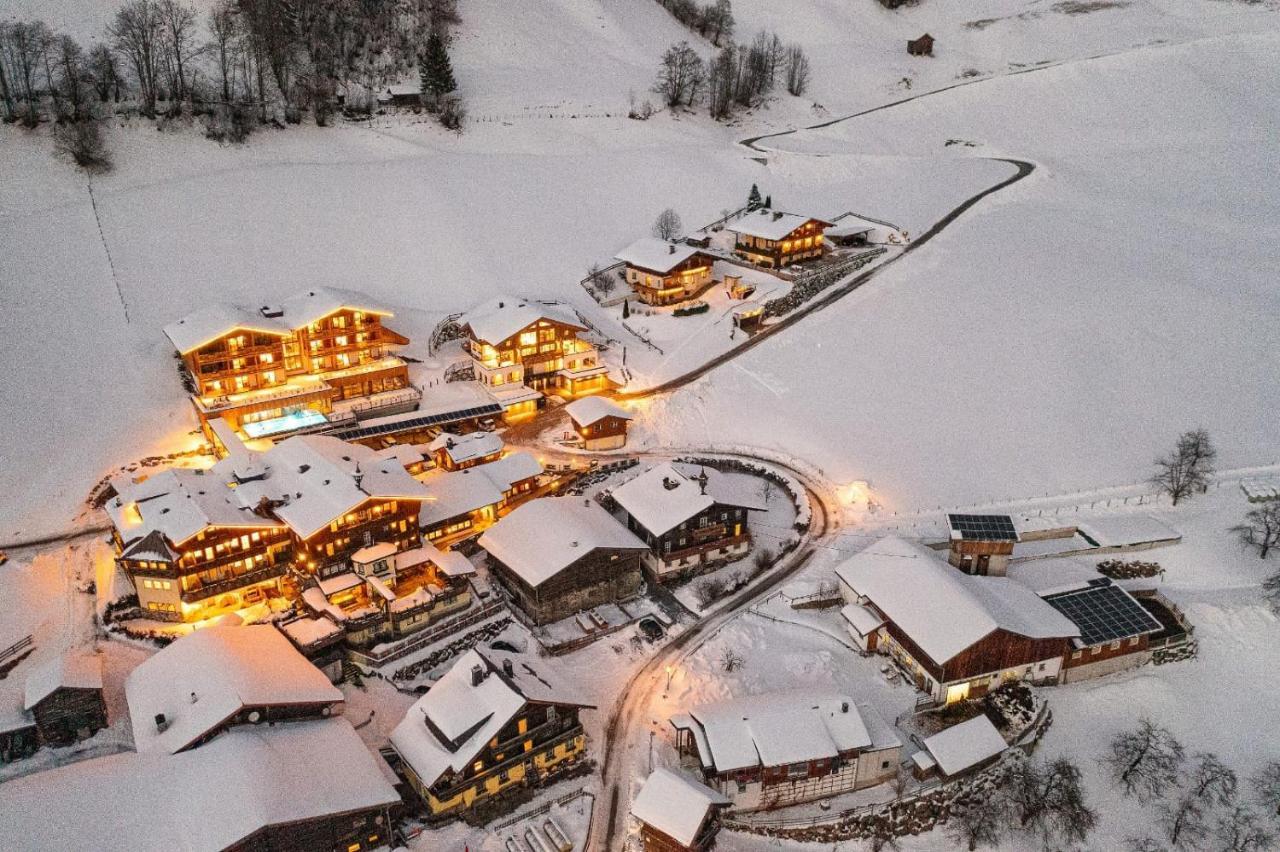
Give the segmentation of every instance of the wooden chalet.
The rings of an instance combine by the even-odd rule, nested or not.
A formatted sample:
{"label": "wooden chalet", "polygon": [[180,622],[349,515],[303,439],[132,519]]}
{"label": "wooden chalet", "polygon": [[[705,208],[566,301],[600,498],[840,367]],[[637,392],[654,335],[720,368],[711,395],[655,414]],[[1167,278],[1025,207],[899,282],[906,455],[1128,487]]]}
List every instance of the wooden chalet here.
{"label": "wooden chalet", "polygon": [[603,396],[589,396],[570,402],[565,408],[575,433],[582,443],[583,448],[592,451],[601,451],[621,448],[625,446],[628,428],[633,416],[626,408]]}
{"label": "wooden chalet", "polygon": [[641,839],[644,852],[706,852],[712,848],[724,812],[732,802],[728,797],[678,772],[660,767],[651,773],[631,804],[631,813],[641,824]]}
{"label": "wooden chalet", "polygon": [[950,568],[928,549],[892,536],[879,540],[840,565],[836,572],[846,604],[842,612],[848,631],[863,650],[889,655],[913,684],[939,703],[950,703],[981,695],[1007,681],[1058,682],[1064,660],[1081,634],[1078,627],[1026,587],[1006,577],[969,576]]}
{"label": "wooden chalet", "polygon": [[406,781],[422,803],[428,818],[444,818],[489,805],[511,790],[545,785],[582,758],[587,741],[578,716],[581,710],[595,708],[567,696],[539,661],[537,670],[529,662],[504,659],[499,665],[477,650],[469,650],[408,712],[389,737]]}
{"label": "wooden chalet", "polygon": [[967,574],[989,576],[1005,576],[1019,536],[1011,517],[1006,515],[984,515],[948,514],[949,536],[948,562]]}
{"label": "wooden chalet", "polygon": [[554,306],[504,296],[490,301],[468,314],[465,320],[466,348],[472,359],[476,379],[501,402],[508,420],[530,416],[540,407],[543,394],[552,394],[569,399],[610,389],[611,384],[595,346],[578,336],[588,329],[573,315]]}
{"label": "wooden chalet", "polygon": [[795,691],[745,697],[699,706],[671,717],[678,754],[699,771],[708,786],[731,799],[735,811],[761,810],[825,798],[877,785],[896,776],[902,745],[890,726],[866,704],[857,704],[847,695]]}
{"label": "wooden chalet", "polygon": [[635,597],[641,584],[640,557],[648,548],[596,502],[586,498],[555,497],[536,499],[521,505],[480,536],[479,545],[488,553],[494,574],[510,595],[515,605],[535,624],[547,624],[592,607]]}
{"label": "wooden chalet", "polygon": [[727,224],[726,229],[735,234],[734,255],[764,268],[779,269],[801,261],[819,259],[826,254],[824,231],[831,223],[812,217],[771,210],[766,208],[749,213]]}
{"label": "wooden chalet", "polygon": [[633,243],[617,255],[616,259],[625,263],[625,279],[642,302],[657,306],[668,305],[690,299],[712,283],[713,257],[692,245],[655,238],[644,238]]}
{"label": "wooden chalet", "polygon": [[294,295],[277,307],[248,308],[236,305],[216,305],[194,312],[164,329],[177,351],[194,390],[192,402],[207,439],[225,447],[211,425],[220,419],[249,438],[276,438],[328,426],[332,421],[353,420],[356,413],[405,411],[416,407],[421,395],[409,382],[407,365],[391,351],[410,341],[381,323],[393,313],[359,293],[333,288],[317,288]]}
{"label": "wooden chalet", "polygon": [[913,56],[932,56],[935,39],[927,33],[916,39],[908,40],[907,45],[907,52]]}
{"label": "wooden chalet", "polygon": [[498,460],[503,454],[504,442],[501,436],[494,432],[478,431],[462,435],[446,431],[439,434],[428,446],[429,450],[437,468],[449,471],[457,471]]}
{"label": "wooden chalet", "polygon": [[489,527],[515,504],[530,497],[538,488],[538,479],[543,473],[543,467],[531,453],[521,451],[511,453],[494,461],[454,471],[436,470],[420,478],[434,498],[423,505],[419,519],[424,539],[439,546],[473,535]]}
{"label": "wooden chalet", "polygon": [[628,529],[648,545],[644,560],[646,571],[656,582],[663,582],[745,556],[752,548],[747,514],[767,508],[759,496],[718,470],[702,466],[664,462],[613,490],[612,497],[626,516]]}
{"label": "wooden chalet", "polygon": [[102,662],[100,657],[89,654],[68,653],[57,656],[32,669],[24,684],[24,710],[32,717],[40,745],[63,746],[91,737],[108,724],[107,709],[103,694]]}

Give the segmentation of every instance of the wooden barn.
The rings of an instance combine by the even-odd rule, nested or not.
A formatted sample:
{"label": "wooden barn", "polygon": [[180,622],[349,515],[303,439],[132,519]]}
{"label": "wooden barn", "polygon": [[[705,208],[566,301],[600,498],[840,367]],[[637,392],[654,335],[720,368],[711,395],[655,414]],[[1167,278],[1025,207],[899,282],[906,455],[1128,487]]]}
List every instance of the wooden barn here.
{"label": "wooden barn", "polygon": [[636,596],[641,584],[640,557],[647,546],[590,498],[557,497],[535,499],[518,507],[479,537],[479,545],[488,553],[495,575],[511,595],[514,603],[536,624],[547,624],[601,604],[617,602]]}
{"label": "wooden barn", "polygon": [[875,542],[840,565],[836,571],[847,606],[842,610],[847,629],[863,650],[889,655],[908,679],[938,703],[950,703],[981,695],[1012,679],[1038,683],[1059,681],[1064,660],[1081,634],[1078,627],[1028,588],[1006,577],[969,576],[951,568],[930,549],[890,536]]}
{"label": "wooden barn", "polygon": [[932,56],[935,39],[927,33],[916,39],[907,41],[907,52],[913,56]]}
{"label": "wooden barn", "polygon": [[631,813],[641,824],[641,839],[644,852],[706,852],[712,848],[723,813],[732,802],[728,797],[680,773],[660,767],[652,772],[632,802]]}
{"label": "wooden barn", "polygon": [[565,407],[575,433],[581,441],[584,449],[595,451],[617,449],[625,446],[628,429],[633,416],[629,411],[611,400],[601,396],[591,396],[575,400]]}
{"label": "wooden barn", "polygon": [[107,710],[103,694],[102,659],[92,654],[67,653],[51,659],[33,669],[27,677],[24,687],[24,707],[34,721],[40,745],[64,746],[91,737],[100,729],[107,727]]}
{"label": "wooden barn", "polygon": [[1006,515],[983,515],[949,514],[949,563],[968,574],[990,576],[1005,576],[1019,536],[1011,517]]}

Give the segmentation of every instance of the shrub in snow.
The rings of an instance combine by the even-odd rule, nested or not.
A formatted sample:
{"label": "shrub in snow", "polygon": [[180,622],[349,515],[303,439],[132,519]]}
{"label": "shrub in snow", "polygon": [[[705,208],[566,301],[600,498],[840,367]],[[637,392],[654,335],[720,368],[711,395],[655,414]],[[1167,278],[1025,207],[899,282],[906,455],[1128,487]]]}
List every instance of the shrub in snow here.
{"label": "shrub in snow", "polygon": [[1102,574],[1113,579],[1122,579],[1145,578],[1161,575],[1165,572],[1158,563],[1138,560],[1126,561],[1115,559],[1109,559],[1098,563],[1097,570]]}
{"label": "shrub in snow", "polygon": [[1280,501],[1270,501],[1257,508],[1250,510],[1245,517],[1245,522],[1232,528],[1246,546],[1257,550],[1260,558],[1266,559],[1272,550],[1280,547]]}
{"label": "shrub in snow", "polygon": [[708,312],[710,308],[708,303],[702,301],[698,301],[688,305],[675,308],[673,312],[673,316],[682,317],[696,315]]}
{"label": "shrub in snow", "polygon": [[79,167],[90,173],[104,173],[111,170],[112,164],[111,158],[102,137],[100,125],[96,120],[64,121],[53,128],[53,140],[55,153],[69,158]]}
{"label": "shrub in snow", "polygon": [[1110,770],[1114,781],[1120,785],[1126,795],[1132,795],[1141,800],[1157,797],[1176,784],[1185,756],[1184,748],[1171,732],[1143,717],[1135,730],[1118,733],[1111,742],[1107,756],[1102,761]]}

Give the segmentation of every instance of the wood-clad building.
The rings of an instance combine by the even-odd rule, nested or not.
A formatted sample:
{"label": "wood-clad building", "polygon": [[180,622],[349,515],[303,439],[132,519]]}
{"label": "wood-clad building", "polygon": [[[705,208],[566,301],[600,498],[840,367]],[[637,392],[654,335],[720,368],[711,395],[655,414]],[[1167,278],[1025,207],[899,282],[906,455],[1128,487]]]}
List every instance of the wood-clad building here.
{"label": "wood-clad building", "polygon": [[656,582],[663,582],[746,556],[752,546],[747,514],[766,509],[758,494],[730,479],[728,475],[709,467],[665,462],[614,489],[611,495],[626,516],[628,528],[649,546],[644,561],[647,572]]}
{"label": "wood-clad building", "polygon": [[935,40],[930,34],[926,33],[920,37],[907,42],[907,52],[913,56],[932,56]]}
{"label": "wood-clad building", "polygon": [[596,503],[583,497],[539,498],[521,505],[479,537],[479,545],[488,553],[493,571],[516,605],[534,624],[547,624],[601,604],[616,602],[637,595],[641,582],[640,558],[647,546]]}
{"label": "wood-clad building", "polygon": [[732,802],[728,797],[678,772],[662,767],[651,773],[631,804],[631,813],[641,824],[641,839],[644,852],[706,852],[712,848],[724,812]]}
{"label": "wood-clad building", "polygon": [[752,811],[816,800],[875,786],[895,776],[902,745],[890,726],[866,704],[858,704],[848,695],[800,691],[743,697],[696,707],[671,717],[678,754],[693,761],[708,786],[730,798],[735,810]]}
{"label": "wood-clad building", "polygon": [[588,330],[575,316],[555,306],[504,296],[483,304],[465,317],[466,348],[472,360],[476,379],[502,403],[508,420],[530,416],[536,411],[544,394],[552,394],[569,399],[610,389],[611,383],[595,346],[578,336]]}
{"label": "wood-clad building", "polygon": [[590,396],[571,401],[565,408],[575,433],[581,441],[584,449],[594,451],[617,449],[625,446],[628,429],[633,416],[626,408],[603,396]]}
{"label": "wood-clad building", "polygon": [[408,712],[390,736],[392,746],[400,758],[405,779],[421,801],[428,817],[442,818],[490,804],[513,789],[543,785],[580,760],[586,748],[586,737],[578,717],[581,710],[594,708],[569,696],[540,663],[537,670],[528,662],[505,659],[499,665],[474,649],[463,654],[446,674]]}
{"label": "wood-clad building", "polygon": [[24,710],[33,718],[40,745],[63,746],[91,737],[108,724],[107,709],[103,696],[102,658],[89,654],[69,653],[57,656],[32,669],[24,684]]}
{"label": "wood-clad building", "polygon": [[633,243],[617,255],[616,259],[625,263],[625,279],[641,301],[654,306],[668,305],[692,298],[712,283],[713,257],[695,246],[656,238],[644,238]]}
{"label": "wood-clad building", "polygon": [[726,229],[735,234],[734,254],[758,266],[771,269],[779,269],[797,262],[822,258],[826,252],[824,231],[831,223],[813,217],[771,210],[767,208],[748,213],[726,225]]}
{"label": "wood-clad building", "polygon": [[948,514],[949,536],[948,562],[968,574],[991,576],[1005,576],[1019,536],[1011,517],[1006,515],[982,515]]}
{"label": "wood-clad building", "polygon": [[977,696],[1008,681],[1058,682],[1064,659],[1081,633],[1078,627],[1027,588],[1005,577],[970,576],[952,569],[926,548],[892,537],[879,540],[837,567],[837,573],[847,605],[842,612],[850,633],[863,649],[889,655],[913,683],[935,701],[949,703]]}
{"label": "wood-clad building", "polygon": [[457,471],[498,460],[503,455],[504,441],[496,432],[478,431],[465,434],[457,434],[445,431],[440,434],[427,445],[437,468],[448,471]]}

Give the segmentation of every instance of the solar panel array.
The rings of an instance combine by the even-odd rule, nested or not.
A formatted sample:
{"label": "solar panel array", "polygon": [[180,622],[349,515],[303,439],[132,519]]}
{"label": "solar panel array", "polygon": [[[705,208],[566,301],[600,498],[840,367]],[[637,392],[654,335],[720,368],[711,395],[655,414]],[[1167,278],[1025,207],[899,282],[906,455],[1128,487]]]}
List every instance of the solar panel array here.
{"label": "solar panel array", "polygon": [[1011,517],[1004,515],[982,515],[948,514],[950,529],[960,533],[963,540],[986,541],[1016,541],[1018,536]]}
{"label": "solar panel array", "polygon": [[1118,586],[1107,584],[1045,597],[1047,602],[1080,628],[1082,644],[1090,646],[1161,630],[1161,624],[1134,599]]}
{"label": "solar panel array", "polygon": [[426,415],[416,418],[410,418],[390,423],[353,428],[333,432],[334,436],[348,441],[397,433],[487,416],[501,415],[503,408],[499,403],[439,414]]}

